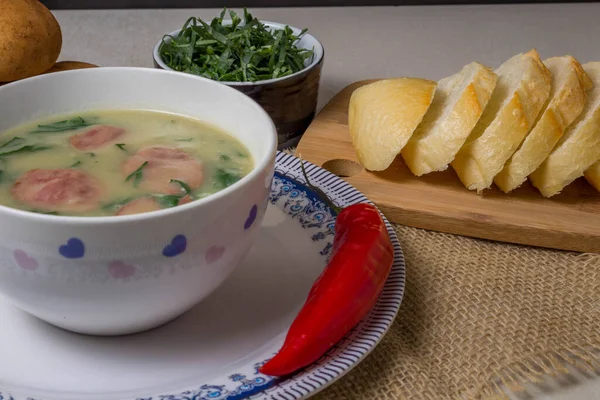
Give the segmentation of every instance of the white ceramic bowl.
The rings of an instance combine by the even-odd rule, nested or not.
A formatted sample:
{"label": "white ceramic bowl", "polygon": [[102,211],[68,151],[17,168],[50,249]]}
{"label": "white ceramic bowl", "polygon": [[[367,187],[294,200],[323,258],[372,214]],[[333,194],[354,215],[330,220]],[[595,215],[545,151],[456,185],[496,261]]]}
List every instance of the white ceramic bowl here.
{"label": "white ceramic bowl", "polygon": [[254,159],[255,166],[251,173],[233,185],[206,198],[173,208],[138,215],[107,217],[72,217],[38,214],[0,206],[0,292],[21,309],[56,326],[80,333],[107,335],[134,333],[161,325],[184,313],[216,289],[238,265],[254,241],[266,208],[274,166],[277,138],[273,122],[262,108],[250,98],[231,88],[197,76],[147,68],[96,68],[48,74],[12,83],[0,88],[0,132],[23,123],[51,115],[103,109],[147,109],[175,113],[199,119],[219,126],[245,144]]}

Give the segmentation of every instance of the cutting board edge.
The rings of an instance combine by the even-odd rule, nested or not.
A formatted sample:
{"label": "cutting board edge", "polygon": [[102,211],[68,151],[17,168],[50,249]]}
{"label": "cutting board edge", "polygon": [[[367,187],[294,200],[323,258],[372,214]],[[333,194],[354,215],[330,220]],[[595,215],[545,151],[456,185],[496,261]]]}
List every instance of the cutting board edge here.
{"label": "cutting board edge", "polygon": [[[404,207],[400,204],[390,204],[380,201],[376,193],[371,193],[351,178],[341,178],[352,185],[378,206],[390,222],[412,227],[451,234],[493,241],[553,249],[589,253],[600,253],[600,214],[598,214],[598,230],[577,232],[572,229],[561,229],[559,222],[554,229],[547,229],[525,224],[493,222],[492,226],[498,229],[490,229],[489,223],[465,219],[458,215],[440,215],[430,210],[420,210],[408,207]],[[331,154],[326,157],[314,155],[313,150],[327,142],[332,142],[331,135],[321,134],[316,129],[323,131],[328,126],[339,129],[341,124],[346,130],[347,113],[342,117],[342,110],[347,110],[347,104],[352,92],[359,87],[380,79],[366,79],[349,84],[336,94],[328,104],[324,107],[304,134],[297,148],[298,153],[302,153],[302,158],[321,167],[325,161],[337,158],[344,158],[357,162],[355,154],[349,154],[345,157],[337,154]],[[349,135],[342,139],[347,142],[346,147],[350,144]],[[319,146],[310,146],[311,141],[319,142]],[[402,184],[390,184],[402,190]],[[600,210],[600,196],[598,196],[598,204]],[[472,193],[465,190],[465,196]]]}
{"label": "cutting board edge", "polygon": [[[561,250],[589,253],[600,253],[600,233],[592,235],[587,235],[576,233],[570,233],[527,226],[506,223],[493,225],[498,229],[491,230],[483,223],[479,223],[458,217],[441,216],[435,213],[401,208],[396,204],[391,206],[384,203],[372,200],[390,222],[410,227],[474,238],[507,243]],[[467,221],[469,227],[464,226]],[[571,240],[564,240],[568,236]],[[445,227],[440,230],[440,226]]]}

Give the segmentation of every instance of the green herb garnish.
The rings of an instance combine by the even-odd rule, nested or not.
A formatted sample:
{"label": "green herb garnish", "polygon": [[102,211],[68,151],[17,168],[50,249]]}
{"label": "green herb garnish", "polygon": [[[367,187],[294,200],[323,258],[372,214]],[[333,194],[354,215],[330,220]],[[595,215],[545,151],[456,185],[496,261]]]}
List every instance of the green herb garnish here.
{"label": "green herb garnish", "polygon": [[4,160],[0,159],[0,184],[4,179],[5,177],[6,163]]}
{"label": "green herb garnish", "polygon": [[176,141],[183,142],[188,142],[192,141],[192,138],[182,138],[180,139],[176,139]]}
{"label": "green herb garnish", "polygon": [[231,159],[231,157],[225,154],[220,154],[219,157],[220,160],[223,161],[230,161]]}
{"label": "green herb garnish", "polygon": [[91,157],[92,157],[92,158],[96,156],[96,154],[92,152],[86,152],[88,153],[84,153],[86,154]]}
{"label": "green herb garnish", "polygon": [[77,161],[70,166],[70,168],[74,168],[81,164],[81,161],[79,160]]}
{"label": "green herb garnish", "polygon": [[163,207],[168,208],[177,206],[182,198],[187,195],[189,195],[192,191],[188,184],[180,180],[172,179],[169,181],[172,183],[176,183],[181,186],[183,191],[181,194],[163,195],[155,195],[153,196]]}
{"label": "green herb garnish", "polygon": [[127,150],[125,148],[126,144],[122,143],[118,143],[114,145],[119,148],[121,150],[127,152]]}
{"label": "green herb garnish", "polygon": [[35,152],[50,149],[51,147],[52,146],[36,145],[26,145],[16,149],[6,152],[2,152],[4,151],[0,150],[0,156],[11,154],[27,152]]}
{"label": "green herb garnish", "polygon": [[35,209],[30,209],[27,211],[40,214],[53,215],[59,215],[61,214],[55,211],[43,211]]}
{"label": "green herb garnish", "polygon": [[143,172],[142,171],[144,167],[148,165],[148,161],[143,162],[138,168],[129,175],[126,177],[125,182],[127,182],[132,179],[133,179],[133,184],[136,188],[143,176]]}
{"label": "green herb garnish", "polygon": [[20,137],[16,137],[16,136],[4,143],[0,144],[0,149],[10,148],[17,147],[23,145],[26,141],[26,140]]}
{"label": "green herb garnish", "polygon": [[26,140],[20,137],[14,137],[6,142],[0,144],[0,156],[3,156],[11,154],[26,152],[34,152],[49,149],[51,146],[37,145],[28,145]]}
{"label": "green herb garnish", "polygon": [[233,184],[241,179],[241,175],[239,173],[226,169],[220,168],[216,170],[215,176],[216,180],[221,188],[225,188]]}
{"label": "green herb garnish", "polygon": [[185,194],[189,194],[193,191],[192,190],[189,185],[182,181],[174,179],[171,179],[170,182],[172,183],[176,183],[181,186],[182,189]]}
{"label": "green herb garnish", "polygon": [[[34,152],[49,149],[51,146],[34,145],[28,145],[26,140],[20,137],[13,137],[13,138],[1,144],[0,145],[0,157],[18,153],[29,152]],[[6,161],[0,158],[0,183],[5,177],[6,165]]]}
{"label": "green herb garnish", "polygon": [[164,195],[158,196],[154,196],[155,198],[163,207],[168,208],[177,206],[182,197],[182,195]]}
{"label": "green herb garnish", "polygon": [[297,44],[301,37],[306,33],[306,29],[296,36],[289,26],[279,30],[271,29],[254,17],[244,8],[244,21],[233,11],[229,9],[230,24],[224,25],[223,21],[228,9],[223,10],[219,17],[213,19],[209,24],[195,16],[188,19],[176,37],[164,35],[159,51],[161,59],[171,68],[177,71],[199,75],[213,80],[233,82],[252,82],[283,77],[297,72],[305,68],[306,60],[313,60],[314,50],[299,48]]}
{"label": "green herb garnish", "polygon": [[80,117],[76,117],[71,119],[65,120],[50,124],[42,125],[38,125],[36,129],[29,133],[53,133],[73,130],[93,125]]}

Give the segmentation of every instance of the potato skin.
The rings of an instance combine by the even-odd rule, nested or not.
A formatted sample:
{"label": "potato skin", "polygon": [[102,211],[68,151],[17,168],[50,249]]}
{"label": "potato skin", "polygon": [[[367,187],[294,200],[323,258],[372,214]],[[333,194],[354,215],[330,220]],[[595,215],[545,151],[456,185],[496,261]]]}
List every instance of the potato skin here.
{"label": "potato skin", "polygon": [[0,0],[0,61],[0,82],[11,82],[40,74],[51,68],[58,58],[62,47],[62,34],[59,24],[51,12],[38,0]]}

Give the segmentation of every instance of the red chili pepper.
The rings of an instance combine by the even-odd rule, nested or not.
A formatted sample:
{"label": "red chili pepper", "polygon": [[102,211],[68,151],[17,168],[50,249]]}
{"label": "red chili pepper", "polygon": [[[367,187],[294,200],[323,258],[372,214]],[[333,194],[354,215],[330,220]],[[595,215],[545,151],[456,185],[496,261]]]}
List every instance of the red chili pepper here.
{"label": "red chili pepper", "polygon": [[334,239],[330,261],[313,285],[306,301],[290,328],[282,347],[276,355],[259,369],[261,373],[273,376],[283,376],[288,375],[315,362],[345,336],[363,319],[376,303],[392,267],[394,252],[386,226],[377,209],[372,205],[362,203],[349,206],[340,211],[336,219]]}

